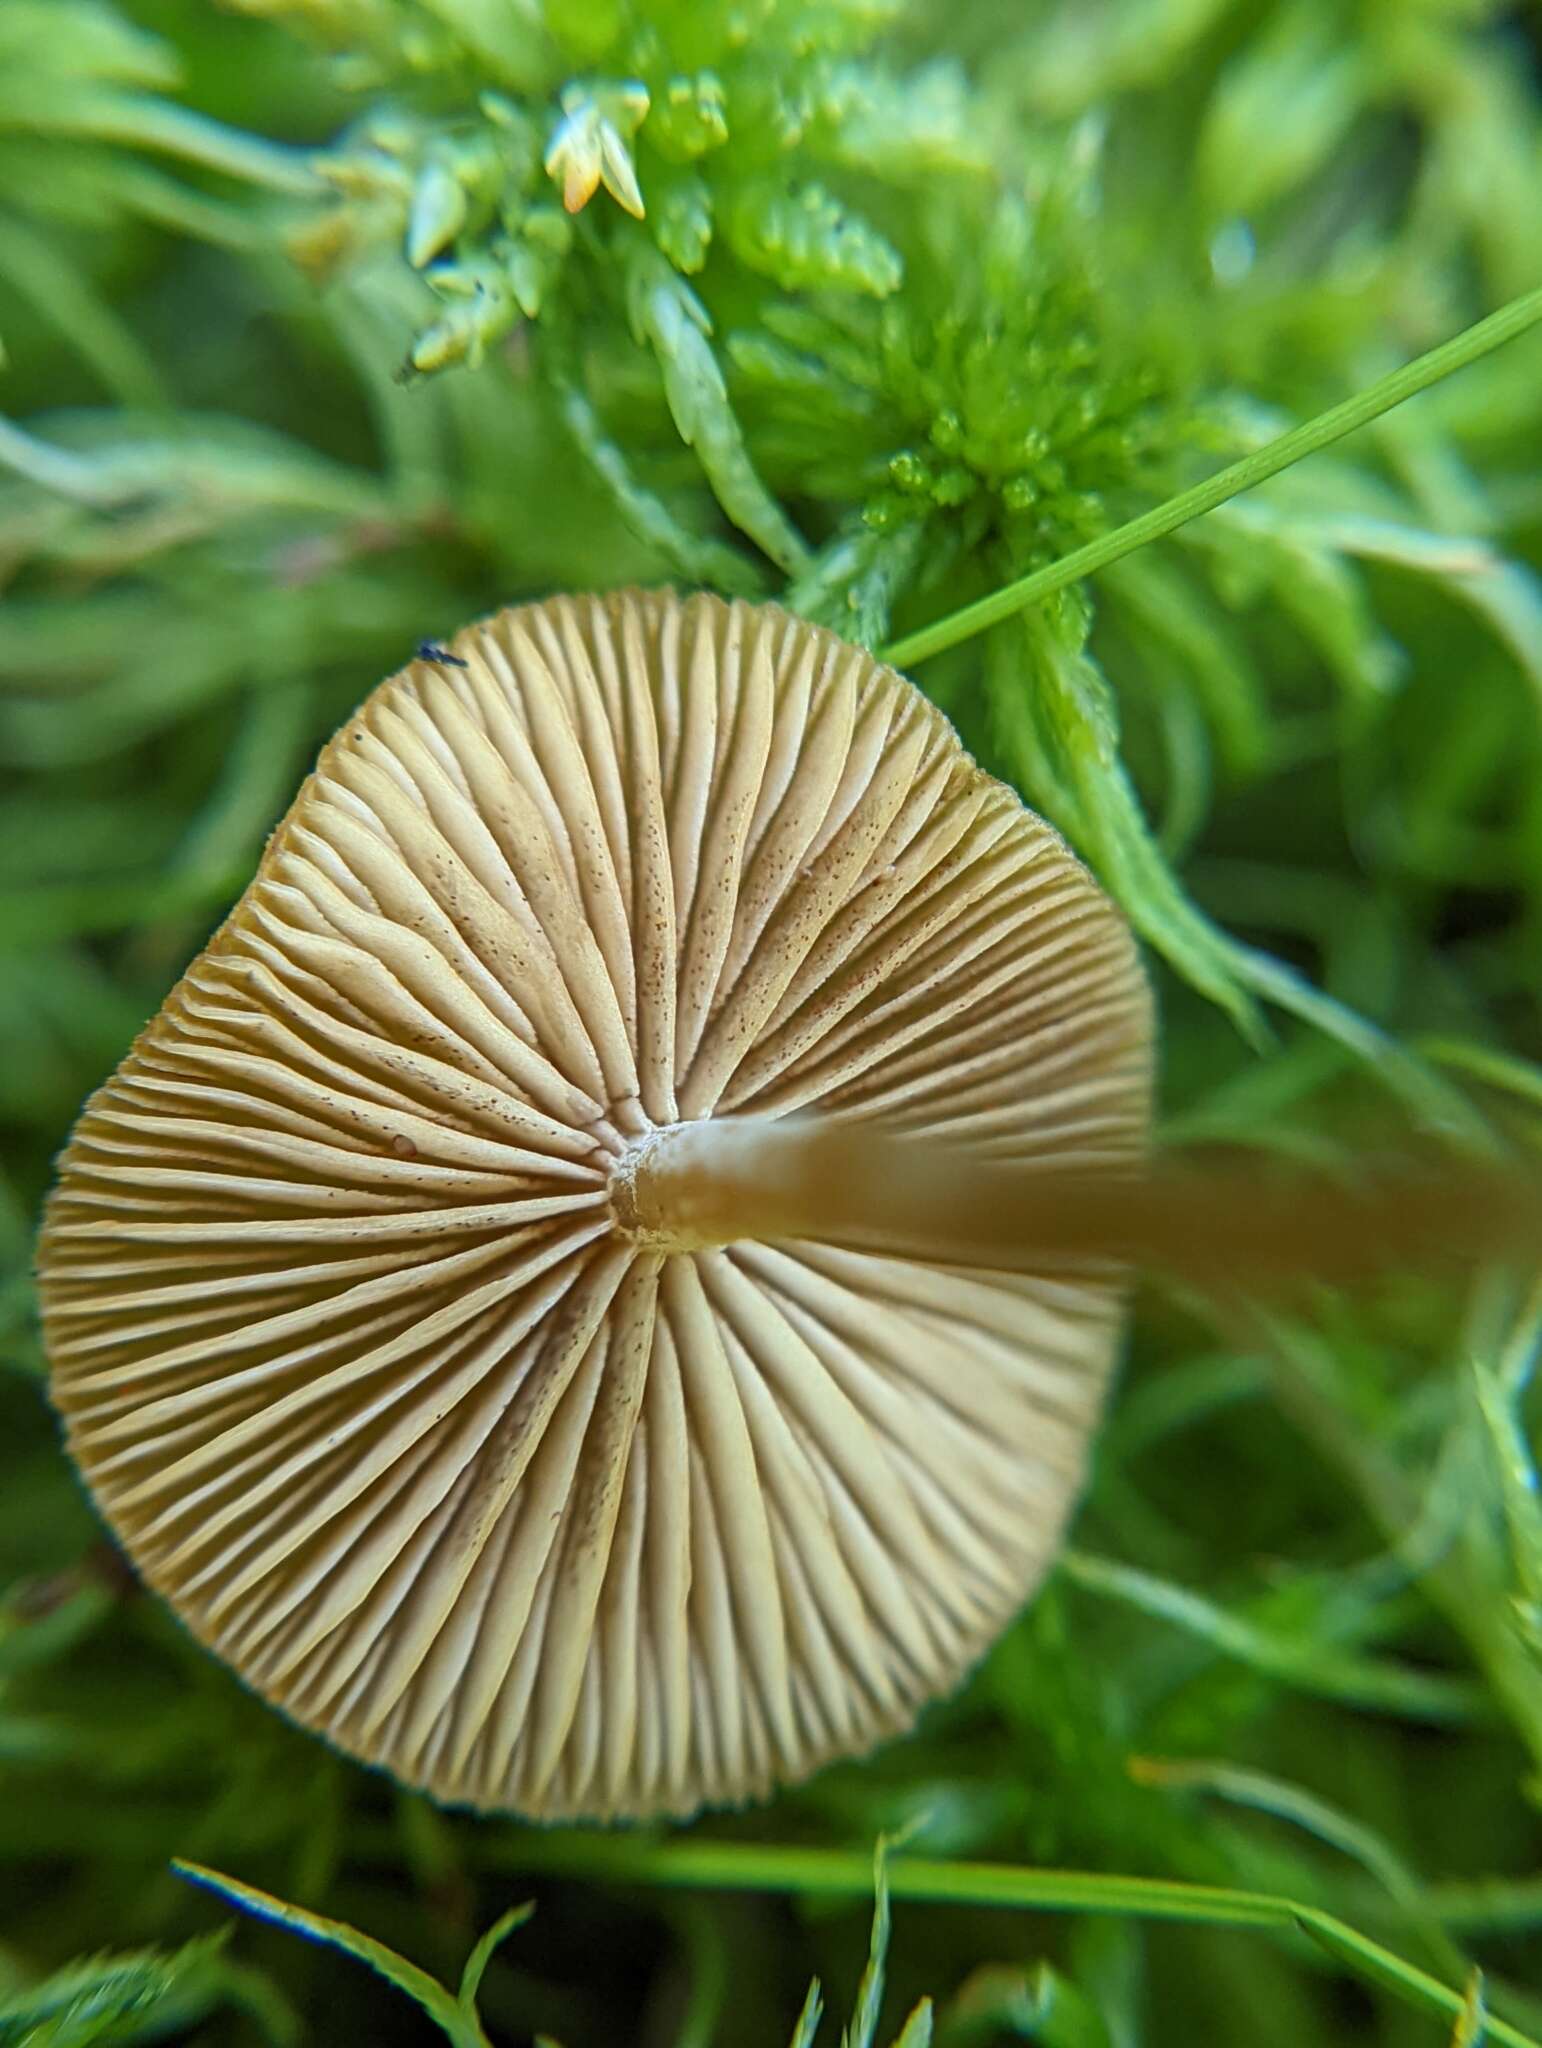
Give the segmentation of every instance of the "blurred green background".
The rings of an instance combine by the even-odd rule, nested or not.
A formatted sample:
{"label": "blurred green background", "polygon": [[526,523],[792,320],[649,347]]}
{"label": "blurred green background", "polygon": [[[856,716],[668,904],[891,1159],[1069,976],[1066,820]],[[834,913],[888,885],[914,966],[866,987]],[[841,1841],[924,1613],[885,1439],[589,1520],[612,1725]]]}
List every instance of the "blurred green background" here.
{"label": "blurred green background", "polygon": [[[870,1906],[821,1897],[817,1863],[765,1866],[765,1888],[675,1887],[652,1835],[570,1837],[440,1813],[285,1727],[140,1594],[72,1477],[47,1406],[29,1270],[34,1216],[68,1125],[238,893],[320,740],[419,643],[501,603],[554,590],[665,580],[777,597],[875,646],[1065,552],[1542,281],[1542,25],[1533,9],[1464,0],[239,0],[0,0],[0,2041],[423,2041],[431,2022],[354,1962],[247,1921],[225,1949],[180,1946],[229,1917],[168,1872],[183,1855],[365,1929],[451,1983],[479,1928],[527,1896],[539,1909],[488,1964],[480,2005],[494,2041],[782,2044],[816,1973],[844,2015],[864,1965]],[[1069,1558],[964,1691],[879,1755],[682,1837],[725,1845],[853,1852],[910,1825],[909,1856],[1075,1866],[1110,1877],[1100,1913],[899,1902],[881,2040],[928,1994],[942,2042],[1338,2044],[1479,2039],[1320,1944],[1126,1912],[1118,1873],[1270,1892],[1342,1918],[1458,1989],[1480,1964],[1493,2010],[1542,2038],[1542,1524],[1534,1470],[1536,1278],[1494,1269],[1457,1286],[1415,1279],[1243,1326],[1149,1288]],[[1278,481],[916,671],[979,755],[1068,833],[1146,939],[1163,1003],[1164,1137],[1262,1145],[1315,1161],[1411,1125],[1468,1148],[1537,1142],[1542,1095],[1542,346],[1535,332]],[[606,175],[571,217],[558,184]]]}

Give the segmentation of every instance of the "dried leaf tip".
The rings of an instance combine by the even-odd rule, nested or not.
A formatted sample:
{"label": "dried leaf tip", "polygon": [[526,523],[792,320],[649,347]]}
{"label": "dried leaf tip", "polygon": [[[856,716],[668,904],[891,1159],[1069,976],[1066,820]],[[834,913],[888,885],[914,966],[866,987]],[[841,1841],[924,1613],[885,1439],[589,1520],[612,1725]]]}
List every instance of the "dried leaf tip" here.
{"label": "dried leaf tip", "polygon": [[563,117],[555,130],[544,160],[545,171],[561,186],[565,211],[571,214],[582,210],[601,183],[622,208],[640,220],[646,212],[628,142],[648,113],[650,101],[646,87],[634,80],[612,85],[570,85],[562,94]]}

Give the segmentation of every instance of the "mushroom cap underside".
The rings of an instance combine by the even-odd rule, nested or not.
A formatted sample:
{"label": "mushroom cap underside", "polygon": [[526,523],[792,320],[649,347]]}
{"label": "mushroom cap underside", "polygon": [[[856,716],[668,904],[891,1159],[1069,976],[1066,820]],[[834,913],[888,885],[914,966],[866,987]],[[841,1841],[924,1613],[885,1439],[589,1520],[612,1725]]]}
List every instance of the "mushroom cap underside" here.
{"label": "mushroom cap underside", "polygon": [[746,1798],[904,1727],[978,1657],[1040,1579],[1076,1493],[1121,1322],[1121,1276],[1105,1266],[1013,1275],[797,1241],[693,1245],[630,1229],[612,1191],[655,1131],[686,1122],[813,1116],[964,1148],[997,1163],[1113,1164],[1139,1156],[1149,1118],[1151,1014],[1127,927],[1055,834],[969,759],[941,713],[872,656],[776,608],[631,592],[505,610],[384,682],[324,750],[235,909],[84,1113],[63,1159],[42,1242],[43,1307],[55,1397],[86,1482],[145,1577],[243,1678],[298,1721],[445,1800],[548,1817],[642,1815]]}

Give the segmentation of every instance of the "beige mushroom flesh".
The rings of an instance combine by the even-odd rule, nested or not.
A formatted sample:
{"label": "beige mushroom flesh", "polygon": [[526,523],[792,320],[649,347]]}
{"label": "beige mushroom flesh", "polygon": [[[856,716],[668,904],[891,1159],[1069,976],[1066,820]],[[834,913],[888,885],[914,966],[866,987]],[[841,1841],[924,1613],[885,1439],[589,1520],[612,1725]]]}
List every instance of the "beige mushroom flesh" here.
{"label": "beige mushroom flesh", "polygon": [[1126,926],[1056,835],[970,760],[940,712],[874,657],[777,609],[636,592],[509,609],[383,683],[325,749],[234,911],[85,1111],[63,1158],[40,1254],[53,1392],[86,1482],[144,1577],[247,1682],[303,1725],[445,1801],[548,1818],[644,1816],[748,1799],[904,1728],[980,1656],[1043,1576],[1076,1493],[1122,1323],[1122,1274],[1092,1260],[1016,1272],[974,1262],[938,1202],[934,1243],[831,1240],[784,1213],[816,1171],[943,1146],[988,1171],[1118,1167],[1142,1156],[1149,1113],[1152,1018]]}

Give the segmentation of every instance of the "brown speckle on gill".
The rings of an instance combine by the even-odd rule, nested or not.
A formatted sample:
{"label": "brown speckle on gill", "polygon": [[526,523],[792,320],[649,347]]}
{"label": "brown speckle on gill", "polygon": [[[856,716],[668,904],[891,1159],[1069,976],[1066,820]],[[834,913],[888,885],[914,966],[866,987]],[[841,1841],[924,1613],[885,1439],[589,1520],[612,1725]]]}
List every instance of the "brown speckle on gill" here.
{"label": "brown speckle on gill", "polygon": [[942,1145],[992,1171],[1048,1164],[1098,1172],[1142,1156],[1152,1022],[1126,926],[1053,832],[968,759],[943,716],[873,657],[774,608],[633,592],[507,610],[383,684],[323,752],[236,909],[79,1121],[48,1214],[41,1265],[54,1394],[88,1485],[145,1577],[247,1681],[305,1725],[444,1799],[550,1817],[641,1815],[745,1798],[899,1729],[970,1666],[1041,1578],[1076,1492],[1121,1322],[1119,1273],[1087,1261],[1028,1273],[969,1267],[954,1248],[768,1236],[734,1188],[767,1189],[806,1135],[825,1165],[872,1142]]}

